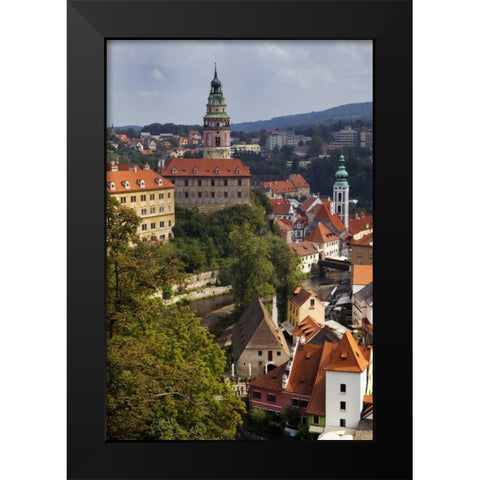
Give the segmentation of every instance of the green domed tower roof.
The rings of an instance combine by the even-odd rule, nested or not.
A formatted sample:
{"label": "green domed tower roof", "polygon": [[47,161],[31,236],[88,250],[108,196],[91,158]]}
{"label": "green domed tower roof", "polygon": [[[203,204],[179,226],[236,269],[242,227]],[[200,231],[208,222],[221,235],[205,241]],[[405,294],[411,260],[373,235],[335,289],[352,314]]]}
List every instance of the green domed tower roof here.
{"label": "green domed tower roof", "polygon": [[218,93],[222,94],[222,90],[221,89],[222,85],[217,75],[216,62],[215,64],[215,68],[214,77],[212,81],[211,82],[211,92],[212,94],[216,94]]}
{"label": "green domed tower roof", "polygon": [[342,153],[339,160],[339,165],[337,170],[335,174],[336,180],[334,184],[334,186],[348,187],[349,185],[347,180],[348,176],[348,172],[346,170],[345,165],[345,161],[343,153]]}

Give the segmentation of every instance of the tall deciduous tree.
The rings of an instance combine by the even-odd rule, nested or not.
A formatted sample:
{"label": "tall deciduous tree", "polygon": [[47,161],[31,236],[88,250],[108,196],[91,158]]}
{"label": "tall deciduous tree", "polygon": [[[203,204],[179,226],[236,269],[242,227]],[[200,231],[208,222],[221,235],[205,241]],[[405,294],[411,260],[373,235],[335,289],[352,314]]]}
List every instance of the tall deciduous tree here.
{"label": "tall deciduous tree", "polygon": [[222,374],[226,361],[225,355],[213,338],[200,324],[200,320],[188,309],[166,310],[158,299],[141,298],[120,314],[112,336],[108,341],[107,362],[107,439],[113,440],[233,440],[244,410],[244,404],[222,380]]}
{"label": "tall deciduous tree", "polygon": [[273,266],[270,260],[270,255],[267,242],[264,237],[257,237],[249,230],[236,227],[229,234],[231,256],[230,273],[232,282],[232,286],[236,307],[238,311],[243,311],[255,297],[259,296],[266,301],[270,301],[275,293],[273,286],[273,277],[274,271]]}

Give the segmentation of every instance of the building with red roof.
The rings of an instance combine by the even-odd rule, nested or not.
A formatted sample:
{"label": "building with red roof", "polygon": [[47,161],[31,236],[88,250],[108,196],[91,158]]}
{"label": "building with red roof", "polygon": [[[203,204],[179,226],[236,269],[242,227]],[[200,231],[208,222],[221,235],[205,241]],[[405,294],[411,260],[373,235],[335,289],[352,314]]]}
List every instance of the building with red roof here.
{"label": "building with red roof", "polygon": [[297,255],[301,258],[301,268],[304,273],[308,273],[311,272],[313,266],[317,264],[320,258],[320,253],[318,249],[314,243],[309,241],[304,240],[300,242],[297,241],[289,244],[290,249]]}
{"label": "building with red roof", "polygon": [[320,252],[320,256],[323,261],[326,258],[334,258],[339,256],[340,248],[339,243],[340,241],[338,236],[334,233],[325,225],[319,222],[314,229],[310,231],[310,232],[305,238],[306,241],[310,241],[316,245]]}
{"label": "building with red roof", "polygon": [[140,240],[154,240],[167,241],[173,237],[172,230],[175,224],[174,186],[170,181],[151,169],[147,163],[142,169],[136,165],[119,164],[114,161],[108,164],[107,176],[107,193],[117,199],[120,204],[133,209],[142,220],[137,232]]}
{"label": "building with red roof", "polygon": [[370,233],[361,237],[360,239],[356,240],[354,239],[350,241],[351,257],[351,264],[364,264],[373,265],[373,233]]}
{"label": "building with red roof", "polygon": [[353,336],[350,330],[346,330],[338,344],[327,341],[320,345],[306,343],[302,337],[298,337],[291,350],[289,361],[256,379],[250,383],[249,394],[250,408],[259,408],[279,413],[288,408],[298,408],[300,423],[309,425],[309,431],[313,434],[322,433],[329,428],[354,430],[358,428],[364,411],[373,404],[372,348],[360,346]]}

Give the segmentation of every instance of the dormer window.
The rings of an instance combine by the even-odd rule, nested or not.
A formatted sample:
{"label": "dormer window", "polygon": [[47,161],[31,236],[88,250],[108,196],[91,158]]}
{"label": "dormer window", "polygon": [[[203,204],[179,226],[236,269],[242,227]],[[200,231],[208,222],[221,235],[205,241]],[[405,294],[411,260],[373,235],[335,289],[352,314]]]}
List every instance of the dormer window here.
{"label": "dormer window", "polygon": [[[163,183],[162,179],[160,178],[156,178],[155,181],[157,184],[161,186]],[[173,173],[176,173],[174,172],[173,171],[172,169],[172,172]]]}
{"label": "dormer window", "polygon": [[236,174],[239,174],[241,171],[239,167],[237,167],[235,171]]}
{"label": "dormer window", "polygon": [[215,173],[219,174],[220,172],[220,170],[217,166],[215,169]]}
{"label": "dormer window", "polygon": [[172,173],[174,174],[177,173],[177,170],[174,166],[172,169]]}
{"label": "dormer window", "polygon": [[193,173],[198,174],[198,169],[196,166],[193,170]]}
{"label": "dormer window", "polygon": [[114,182],[110,182],[109,188],[112,190],[115,190],[115,184]]}
{"label": "dormer window", "polygon": [[137,179],[137,183],[141,188],[145,188],[145,181],[143,179],[139,179],[138,181]]}
{"label": "dormer window", "polygon": [[130,189],[130,182],[128,181],[123,181],[121,182],[125,189]]}

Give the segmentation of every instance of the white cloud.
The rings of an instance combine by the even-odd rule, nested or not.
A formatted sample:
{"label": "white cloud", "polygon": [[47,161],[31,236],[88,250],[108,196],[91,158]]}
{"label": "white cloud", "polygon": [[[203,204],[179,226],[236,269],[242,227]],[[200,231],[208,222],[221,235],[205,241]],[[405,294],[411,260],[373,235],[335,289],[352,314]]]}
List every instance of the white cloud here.
{"label": "white cloud", "polygon": [[154,79],[159,80],[163,78],[163,74],[158,68],[154,68],[152,75]]}

